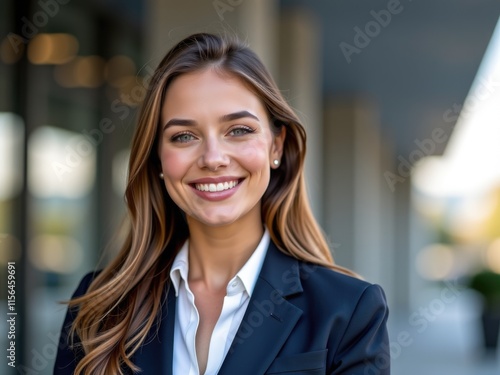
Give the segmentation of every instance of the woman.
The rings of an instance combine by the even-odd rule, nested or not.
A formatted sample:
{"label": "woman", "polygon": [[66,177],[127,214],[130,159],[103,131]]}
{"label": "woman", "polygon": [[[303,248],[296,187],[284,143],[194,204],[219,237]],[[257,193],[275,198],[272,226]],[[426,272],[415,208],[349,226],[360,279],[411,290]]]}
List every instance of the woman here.
{"label": "woman", "polygon": [[245,46],[208,34],[196,34],[185,39],[170,50],[155,72],[141,110],[132,146],[126,198],[131,226],[128,236],[117,258],[100,273],[86,275],[74,295],[63,328],[55,369],[55,374],[121,374],[141,371],[145,374],[340,374],[389,374],[386,324],[387,308],[382,288],[357,279],[350,271],[335,265],[324,237],[310,210],[304,185],[305,132],[297,117],[286,103],[269,74],[256,55]]}

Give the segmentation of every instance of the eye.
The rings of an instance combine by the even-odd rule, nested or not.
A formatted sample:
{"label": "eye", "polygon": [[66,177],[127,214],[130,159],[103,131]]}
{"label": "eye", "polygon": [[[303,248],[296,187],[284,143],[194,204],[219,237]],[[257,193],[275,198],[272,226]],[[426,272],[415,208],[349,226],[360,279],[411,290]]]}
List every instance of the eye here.
{"label": "eye", "polygon": [[230,130],[229,134],[233,136],[242,136],[251,133],[255,132],[254,131],[253,129],[245,126],[238,126],[240,127],[236,127]]}
{"label": "eye", "polygon": [[171,137],[171,141],[173,142],[186,143],[195,139],[195,138],[192,134],[188,133],[179,133],[181,134],[177,134]]}

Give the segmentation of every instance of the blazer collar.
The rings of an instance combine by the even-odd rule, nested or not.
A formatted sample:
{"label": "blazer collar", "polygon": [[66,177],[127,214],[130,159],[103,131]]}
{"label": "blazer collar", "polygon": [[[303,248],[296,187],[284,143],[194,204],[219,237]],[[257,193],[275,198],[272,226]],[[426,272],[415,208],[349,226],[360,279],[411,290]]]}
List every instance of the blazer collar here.
{"label": "blazer collar", "polygon": [[284,254],[278,250],[275,244],[271,242],[260,274],[246,312],[228,353],[218,374],[222,375],[243,374],[263,374],[275,358],[302,314],[302,310],[286,300],[285,298],[303,291],[300,278],[298,261]]}
{"label": "blazer collar", "polygon": [[259,278],[268,283],[271,287],[280,292],[281,296],[286,297],[303,292],[300,276],[298,260],[281,252],[275,244],[271,240]]}
{"label": "blazer collar", "polygon": [[[293,329],[302,314],[302,310],[287,301],[286,297],[303,292],[299,271],[299,264],[297,260],[282,253],[271,240],[261,271],[244,317],[218,375],[247,374],[262,374],[269,367]],[[142,369],[144,374],[157,373],[172,375],[173,351],[173,342],[175,322],[176,300],[174,288],[170,286],[165,305],[163,306],[159,326],[153,327],[145,342],[136,355],[135,363]]]}

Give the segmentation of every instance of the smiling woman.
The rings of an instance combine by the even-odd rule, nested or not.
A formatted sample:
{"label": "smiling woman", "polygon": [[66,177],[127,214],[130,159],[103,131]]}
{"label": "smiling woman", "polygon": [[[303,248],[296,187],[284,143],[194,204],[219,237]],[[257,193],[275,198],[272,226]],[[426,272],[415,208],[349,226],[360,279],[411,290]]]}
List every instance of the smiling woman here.
{"label": "smiling woman", "polygon": [[165,95],[161,115],[161,124],[165,123],[162,137],[159,143],[159,155],[167,192],[185,214],[191,231],[197,225],[221,227],[225,225],[224,232],[245,227],[256,234],[254,242],[262,237],[262,228],[260,200],[269,185],[271,168],[278,168],[272,161],[281,159],[286,130],[284,126],[274,135],[266,109],[257,96],[249,90],[241,79],[226,73],[221,73],[211,67],[180,76],[171,83]]}
{"label": "smiling woman", "polygon": [[141,371],[145,374],[305,374],[389,374],[386,301],[381,287],[357,279],[352,272],[334,264],[330,251],[319,227],[311,213],[304,186],[305,132],[297,117],[286,103],[268,72],[254,53],[245,45],[209,34],[196,34],[185,39],[170,50],[156,70],[143,104],[132,146],[126,195],[131,228],[120,253],[103,271],[86,275],[70,301],[55,367],[54,374],[121,374]]}

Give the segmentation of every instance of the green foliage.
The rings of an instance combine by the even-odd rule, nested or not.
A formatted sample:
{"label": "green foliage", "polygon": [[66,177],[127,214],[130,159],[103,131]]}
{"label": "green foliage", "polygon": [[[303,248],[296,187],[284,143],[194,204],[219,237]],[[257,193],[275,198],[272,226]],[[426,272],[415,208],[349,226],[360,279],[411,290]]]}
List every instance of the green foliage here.
{"label": "green foliage", "polygon": [[500,309],[500,274],[489,270],[484,270],[472,276],[469,284],[470,288],[478,292],[485,298],[485,302],[488,308],[496,308]]}

